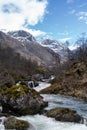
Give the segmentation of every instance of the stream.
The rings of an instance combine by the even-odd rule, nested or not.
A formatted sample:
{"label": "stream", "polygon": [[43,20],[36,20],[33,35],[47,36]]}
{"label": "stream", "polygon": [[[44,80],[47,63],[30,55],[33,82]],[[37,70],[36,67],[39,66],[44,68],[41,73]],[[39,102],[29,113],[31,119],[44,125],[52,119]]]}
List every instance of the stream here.
{"label": "stream", "polygon": [[[60,107],[65,107],[70,108],[76,110],[78,114],[80,114],[83,118],[84,116],[84,124],[71,123],[67,122],[61,122],[54,120],[56,119],[50,118],[49,118],[43,115],[38,115],[40,114],[29,116],[31,115],[18,117],[16,118],[21,119],[28,121],[32,124],[30,128],[28,129],[31,130],[87,130],[87,119],[86,121],[87,117],[87,102],[84,101],[79,99],[74,98],[67,96],[56,95],[50,94],[42,94],[42,97],[43,95],[45,101],[48,101],[48,107],[44,108],[47,110],[49,110],[53,108]],[[40,91],[42,89],[46,87],[49,87],[50,85],[50,84],[45,82],[41,82],[38,87],[34,88],[36,91]],[[4,130],[3,122],[1,122],[0,126],[0,130]],[[2,121],[4,118],[5,117],[2,117]]]}

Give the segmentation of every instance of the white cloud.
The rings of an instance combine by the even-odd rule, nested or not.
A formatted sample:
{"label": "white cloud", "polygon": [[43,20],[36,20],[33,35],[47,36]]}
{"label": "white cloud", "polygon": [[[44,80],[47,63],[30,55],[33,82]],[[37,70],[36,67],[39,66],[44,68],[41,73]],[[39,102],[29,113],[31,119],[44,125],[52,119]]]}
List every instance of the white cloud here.
{"label": "white cloud", "polygon": [[64,42],[68,41],[72,39],[71,37],[67,37],[59,39],[59,41]]}
{"label": "white cloud", "polygon": [[72,3],[76,0],[67,0],[67,3]]}
{"label": "white cloud", "polygon": [[[33,26],[39,23],[40,22],[42,22],[44,18],[44,16],[46,13],[46,8],[48,3],[47,0],[20,0],[22,1],[14,0],[0,0],[0,27],[1,29],[14,30],[18,30],[24,28],[25,30],[28,26],[29,29],[29,25],[32,25]],[[43,35],[46,33],[39,30],[32,30],[30,29],[31,32],[35,35],[39,35],[39,34]],[[27,23],[27,27],[26,25]],[[24,26],[25,24],[25,28]]]}
{"label": "white cloud", "polygon": [[75,15],[77,15],[79,20],[82,21],[84,21],[87,25],[87,12],[80,12]]}
{"label": "white cloud", "polygon": [[34,36],[36,37],[41,36],[45,36],[46,34],[47,33],[40,30],[30,29],[24,28],[22,29],[30,33]]}

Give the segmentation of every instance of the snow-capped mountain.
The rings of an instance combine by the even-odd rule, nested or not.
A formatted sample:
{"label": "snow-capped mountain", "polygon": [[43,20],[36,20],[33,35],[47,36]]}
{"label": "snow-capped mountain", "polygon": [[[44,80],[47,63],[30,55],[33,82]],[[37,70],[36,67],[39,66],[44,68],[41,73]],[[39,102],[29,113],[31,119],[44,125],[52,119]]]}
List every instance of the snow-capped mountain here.
{"label": "snow-capped mountain", "polygon": [[35,42],[36,40],[30,33],[23,30],[19,30],[17,31],[11,31],[6,34],[10,35],[12,37],[17,39],[22,42],[26,41],[30,41]]}
{"label": "snow-capped mountain", "polygon": [[56,40],[46,39],[42,40],[40,42],[41,45],[47,47],[51,48],[54,52],[58,53],[60,56],[61,63],[67,60],[67,59],[69,52],[69,48],[62,43]]}
{"label": "snow-capped mountain", "polygon": [[33,36],[28,32],[21,30],[16,31],[8,32],[7,34],[16,39],[22,42],[22,43],[24,47],[24,42],[31,42],[37,44],[39,44],[44,47],[48,47],[49,48],[55,52],[59,55],[60,55],[60,62],[62,63],[67,60],[69,51],[69,48],[67,46],[56,40],[48,39],[44,39],[39,41],[34,38],[34,36]]}
{"label": "snow-capped mountain", "polygon": [[[30,33],[29,36],[31,36],[29,40],[28,34],[27,32],[23,31],[18,31],[14,33],[12,33],[16,35],[14,36],[18,36],[14,38],[13,35],[8,34],[10,35],[4,33],[0,31],[0,46],[3,48],[7,48],[5,49],[12,48],[10,49],[14,50],[14,52],[18,54],[25,59],[28,60],[34,61],[38,63],[38,65],[48,66],[51,67],[55,65],[57,61],[58,64],[59,62],[59,55],[57,54],[52,50],[50,48],[44,47],[37,43],[37,42]],[[19,36],[23,39],[25,40],[20,41],[22,40],[19,39]],[[20,33],[17,32],[22,32],[22,34]],[[20,34],[21,35],[18,35],[16,34]],[[26,38],[27,38],[28,38],[27,41]],[[23,33],[23,37],[22,35]],[[25,35],[26,34],[28,35]]]}

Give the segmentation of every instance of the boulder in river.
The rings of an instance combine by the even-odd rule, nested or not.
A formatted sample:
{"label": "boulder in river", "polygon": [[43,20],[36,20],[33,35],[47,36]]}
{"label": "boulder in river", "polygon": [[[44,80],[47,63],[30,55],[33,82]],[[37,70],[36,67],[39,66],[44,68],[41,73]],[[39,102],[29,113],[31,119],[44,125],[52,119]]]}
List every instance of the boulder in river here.
{"label": "boulder in river", "polygon": [[21,120],[19,120],[13,117],[11,117],[7,118],[4,122],[4,125],[6,130],[14,130],[12,129],[17,130],[28,130],[30,125],[27,121]]}
{"label": "boulder in river", "polygon": [[72,110],[68,108],[55,108],[53,109],[52,109],[46,112],[46,115],[49,117],[55,118],[56,120],[64,122],[71,122],[80,123],[82,119],[82,117],[81,116],[77,114],[75,110]]}
{"label": "boulder in river", "polygon": [[39,93],[32,89],[27,87],[28,86],[22,85],[18,85],[20,86],[15,85],[11,87],[6,89],[7,90],[2,91],[1,96],[1,103],[3,110],[3,112],[7,112],[7,113],[11,112],[16,115],[18,115],[16,114],[20,115],[35,114],[41,111],[42,111],[42,110],[46,105],[47,107],[47,102],[43,101],[43,97],[42,96],[41,97]]}

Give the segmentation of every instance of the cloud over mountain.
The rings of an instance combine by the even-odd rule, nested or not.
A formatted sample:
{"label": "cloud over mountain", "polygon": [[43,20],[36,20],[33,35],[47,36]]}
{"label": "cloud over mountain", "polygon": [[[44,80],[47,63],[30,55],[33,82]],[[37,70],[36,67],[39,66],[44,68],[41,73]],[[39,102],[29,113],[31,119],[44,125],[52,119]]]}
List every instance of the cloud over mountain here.
{"label": "cloud over mountain", "polygon": [[[46,9],[48,2],[47,4],[47,0],[20,0],[22,1],[14,0],[0,0],[0,28],[3,29],[13,30],[24,29],[29,28],[30,25],[34,26],[34,25],[38,24],[38,23],[43,21],[44,17],[44,16],[46,13]],[[34,34],[37,35],[44,35],[45,33],[39,30],[35,31],[34,29]],[[31,30],[32,32],[33,34],[33,30]]]}

